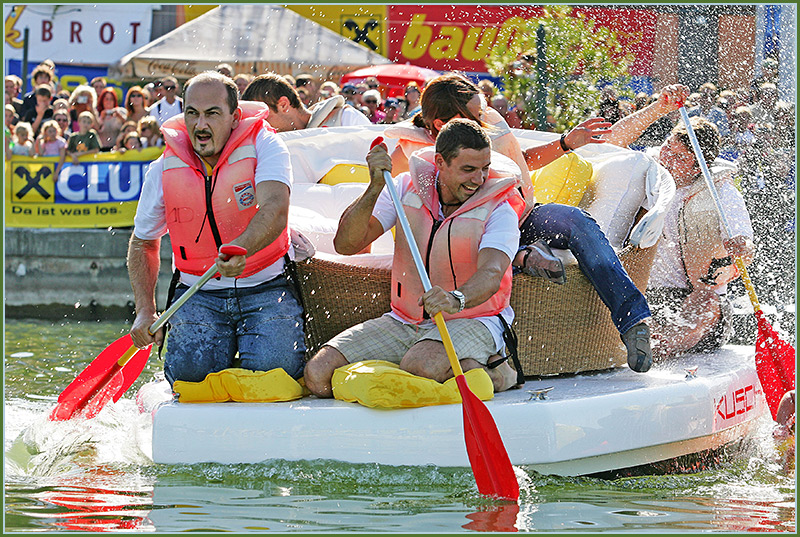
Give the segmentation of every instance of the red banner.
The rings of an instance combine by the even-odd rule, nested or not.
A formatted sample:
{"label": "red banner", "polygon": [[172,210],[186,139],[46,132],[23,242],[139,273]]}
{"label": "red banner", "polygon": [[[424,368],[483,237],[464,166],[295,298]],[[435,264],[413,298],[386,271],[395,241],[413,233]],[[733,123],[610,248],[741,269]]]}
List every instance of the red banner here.
{"label": "red banner", "polygon": [[[541,16],[543,8],[517,5],[509,6],[430,5],[419,6],[408,5],[390,5],[388,9],[388,56],[392,61],[412,64],[437,70],[459,70],[467,72],[486,72],[484,61],[492,49],[500,43],[512,40],[528,19]],[[634,55],[635,60],[629,71],[631,75],[651,75],[653,58],[656,15],[653,11],[619,8],[576,8],[575,12],[583,13],[597,24],[615,31],[621,44]]]}

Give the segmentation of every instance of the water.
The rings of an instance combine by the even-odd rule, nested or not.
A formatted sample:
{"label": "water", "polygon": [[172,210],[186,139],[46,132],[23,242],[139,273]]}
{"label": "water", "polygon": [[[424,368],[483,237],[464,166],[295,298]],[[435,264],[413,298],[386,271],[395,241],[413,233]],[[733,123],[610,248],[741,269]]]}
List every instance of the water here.
{"label": "water", "polygon": [[484,499],[477,491],[470,469],[343,464],[334,461],[270,462],[254,465],[203,464],[173,466],[154,464],[145,453],[150,431],[147,417],[140,415],[133,400],[136,389],[162,367],[160,361],[152,359],[135,385],[117,404],[110,404],[92,421],[50,422],[47,417],[59,393],[105,347],[126,332],[124,323],[5,321],[5,406],[4,410],[5,532],[82,531],[182,532],[187,531],[274,532],[465,533],[478,531],[661,532],[711,531],[724,532],[757,531],[796,531],[795,477],[784,473],[771,435],[772,421],[765,419],[739,452],[724,457],[715,469],[691,474],[637,477],[612,480],[543,476],[524,468],[517,469],[522,488],[519,506]]}

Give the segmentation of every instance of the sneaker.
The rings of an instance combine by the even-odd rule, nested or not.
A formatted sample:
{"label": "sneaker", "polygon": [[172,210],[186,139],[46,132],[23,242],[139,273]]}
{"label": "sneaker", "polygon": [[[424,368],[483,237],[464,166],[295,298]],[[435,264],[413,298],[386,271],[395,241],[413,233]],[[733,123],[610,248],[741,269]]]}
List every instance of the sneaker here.
{"label": "sneaker", "polygon": [[542,277],[553,283],[560,285],[566,283],[566,277],[562,261],[553,254],[549,246],[542,239],[533,244],[527,246],[527,252],[524,258],[523,272],[529,275]]}
{"label": "sneaker", "polygon": [[627,349],[627,359],[630,369],[637,372],[643,373],[649,370],[652,364],[652,354],[650,342],[650,330],[648,325],[642,322],[634,326],[620,336]]}

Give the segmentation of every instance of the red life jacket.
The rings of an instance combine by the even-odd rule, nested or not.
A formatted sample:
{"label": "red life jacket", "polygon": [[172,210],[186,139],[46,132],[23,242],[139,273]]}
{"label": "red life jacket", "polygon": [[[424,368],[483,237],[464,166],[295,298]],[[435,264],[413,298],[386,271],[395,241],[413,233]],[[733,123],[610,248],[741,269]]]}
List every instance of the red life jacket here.
{"label": "red life jacket", "polygon": [[[490,214],[503,202],[522,198],[517,188],[519,177],[518,168],[513,161],[493,152],[489,179],[462,205],[451,215],[438,223],[439,201],[436,186],[436,168],[433,162],[434,148],[430,147],[413,154],[409,161],[411,185],[401,201],[432,283],[448,291],[454,290],[472,277],[477,270],[480,241]],[[423,307],[417,304],[424,291],[405,236],[398,225],[396,232],[392,274],[392,310],[406,321],[416,323],[423,321]],[[512,285],[512,269],[509,263],[497,293],[481,304],[454,314],[443,314],[445,319],[482,317],[498,314],[509,305]]]}
{"label": "red life jacket", "polygon": [[[163,171],[163,192],[169,233],[176,267],[182,272],[201,276],[218,256],[219,246],[233,240],[244,231],[258,210],[254,177],[257,162],[255,140],[262,129],[272,130],[265,122],[269,110],[263,103],[239,102],[242,117],[238,125],[232,132],[211,174],[207,178],[205,164],[193,150],[183,115],[172,117],[162,126],[166,147],[164,152]],[[289,251],[289,232],[285,227],[278,238],[266,247],[248,256],[245,270],[240,277],[250,276],[272,265]]]}

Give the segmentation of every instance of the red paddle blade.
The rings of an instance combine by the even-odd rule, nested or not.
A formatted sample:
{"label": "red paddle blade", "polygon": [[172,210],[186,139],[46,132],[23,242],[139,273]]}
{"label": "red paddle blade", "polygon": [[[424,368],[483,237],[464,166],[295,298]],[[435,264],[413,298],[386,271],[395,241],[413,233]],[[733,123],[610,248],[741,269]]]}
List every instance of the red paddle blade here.
{"label": "red paddle blade", "polygon": [[464,375],[459,375],[456,380],[462,400],[464,431],[468,456],[475,477],[479,492],[485,495],[516,502],[519,498],[519,485],[509,458],[493,418],[483,402],[470,391]]}
{"label": "red paddle blade", "polygon": [[117,401],[139,376],[145,365],[150,353],[150,347],[138,350],[133,345],[130,335],[125,335],[110,345],[93,360],[67,387],[59,396],[57,405],[50,414],[50,421],[60,421],[70,419],[79,413],[87,419],[95,416],[109,400]]}
{"label": "red paddle blade", "polygon": [[756,314],[758,325],[755,360],[757,373],[773,418],[776,419],[778,406],[782,397],[786,392],[795,388],[795,350],[792,346],[785,342],[767,321],[762,311],[758,310]]}

